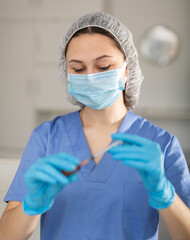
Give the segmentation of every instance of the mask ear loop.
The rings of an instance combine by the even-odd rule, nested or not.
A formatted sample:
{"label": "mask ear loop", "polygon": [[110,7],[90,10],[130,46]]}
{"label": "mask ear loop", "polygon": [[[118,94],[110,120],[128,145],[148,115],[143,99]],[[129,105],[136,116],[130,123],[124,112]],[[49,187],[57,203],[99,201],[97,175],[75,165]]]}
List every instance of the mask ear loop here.
{"label": "mask ear loop", "polygon": [[[126,59],[123,64],[122,69],[121,67],[122,72],[125,71],[128,64],[128,60]],[[128,79],[126,75],[124,81],[124,86],[126,89],[127,79]],[[127,74],[128,76],[128,72],[127,70]]]}
{"label": "mask ear loop", "polygon": [[[128,68],[127,70],[127,74],[125,76],[124,83],[123,98],[124,103],[127,108],[127,102],[125,97],[126,89],[128,83],[129,75]],[[126,71],[126,67],[128,66],[128,59],[126,59],[125,62],[126,62],[125,69]]]}
{"label": "mask ear loop", "polygon": [[124,72],[127,66],[127,61],[126,59],[120,69],[122,73]]}
{"label": "mask ear loop", "polygon": [[[119,69],[120,73],[121,75],[122,73],[122,77],[125,72],[127,66],[127,62],[126,59],[123,63],[121,68]],[[125,89],[127,79],[125,75],[124,82],[124,84],[122,80],[122,83],[123,89],[125,92]]]}

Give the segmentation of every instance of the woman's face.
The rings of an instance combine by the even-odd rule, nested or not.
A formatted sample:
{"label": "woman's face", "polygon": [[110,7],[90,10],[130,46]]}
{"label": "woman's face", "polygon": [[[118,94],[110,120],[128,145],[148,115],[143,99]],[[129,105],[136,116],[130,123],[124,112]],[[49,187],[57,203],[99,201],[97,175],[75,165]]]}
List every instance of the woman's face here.
{"label": "woman's face", "polygon": [[88,74],[97,73],[114,69],[121,67],[124,61],[124,57],[120,50],[117,47],[112,39],[106,36],[99,34],[83,34],[72,38],[68,46],[66,56],[67,68],[67,72],[71,74]]}

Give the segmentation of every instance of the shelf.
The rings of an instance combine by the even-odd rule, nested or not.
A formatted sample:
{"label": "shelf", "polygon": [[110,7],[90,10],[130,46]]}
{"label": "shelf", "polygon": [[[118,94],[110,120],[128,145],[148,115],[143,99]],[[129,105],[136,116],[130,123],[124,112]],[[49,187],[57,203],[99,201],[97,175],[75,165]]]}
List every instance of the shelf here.
{"label": "shelf", "polygon": [[180,109],[160,109],[138,108],[133,112],[139,115],[148,119],[165,120],[175,120],[190,121],[190,109],[184,109],[186,110]]}

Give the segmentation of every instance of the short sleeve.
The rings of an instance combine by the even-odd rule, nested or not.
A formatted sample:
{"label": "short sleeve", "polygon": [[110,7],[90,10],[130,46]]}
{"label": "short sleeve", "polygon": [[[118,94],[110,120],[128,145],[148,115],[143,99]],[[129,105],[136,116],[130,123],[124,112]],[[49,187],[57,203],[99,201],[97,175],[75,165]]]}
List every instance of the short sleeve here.
{"label": "short sleeve", "polygon": [[41,157],[45,156],[45,148],[44,139],[40,136],[39,132],[35,129],[32,133],[24,151],[22,158],[14,178],[12,182],[4,199],[5,202],[12,201],[23,201],[23,199],[26,194],[26,188],[24,180],[24,175],[26,171],[34,161]]}
{"label": "short sleeve", "polygon": [[180,145],[178,139],[174,136],[171,141],[166,152],[165,159],[165,170],[167,179],[171,182],[174,187],[176,192],[183,201],[189,208],[190,206],[190,176],[189,171],[186,160]]}

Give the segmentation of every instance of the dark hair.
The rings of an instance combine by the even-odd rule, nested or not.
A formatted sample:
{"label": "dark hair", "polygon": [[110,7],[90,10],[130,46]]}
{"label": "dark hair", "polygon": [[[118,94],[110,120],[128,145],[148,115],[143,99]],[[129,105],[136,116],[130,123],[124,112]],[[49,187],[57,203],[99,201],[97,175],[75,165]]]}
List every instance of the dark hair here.
{"label": "dark hair", "polygon": [[125,55],[123,51],[121,46],[117,40],[111,33],[106,30],[99,27],[89,26],[91,27],[86,27],[79,30],[72,36],[65,49],[65,57],[66,55],[67,49],[70,41],[71,41],[72,38],[77,37],[83,34],[100,34],[108,37],[112,39],[116,46],[120,51],[123,55],[125,60]]}

